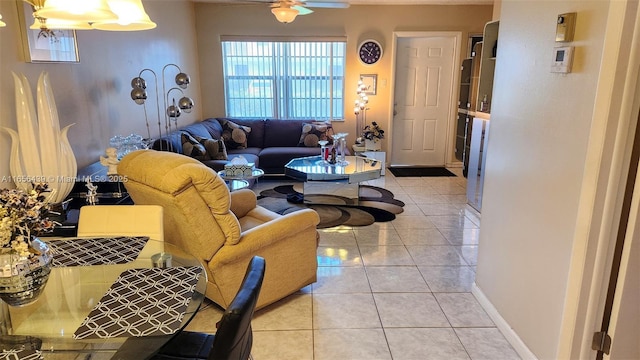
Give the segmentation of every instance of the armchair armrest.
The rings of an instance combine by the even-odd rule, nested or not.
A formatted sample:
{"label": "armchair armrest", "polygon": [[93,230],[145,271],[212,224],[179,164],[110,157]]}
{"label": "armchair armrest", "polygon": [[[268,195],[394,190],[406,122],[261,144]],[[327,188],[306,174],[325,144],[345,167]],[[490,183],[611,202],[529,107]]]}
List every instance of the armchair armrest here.
{"label": "armchair armrest", "polygon": [[288,239],[297,235],[312,227],[315,235],[307,240],[301,238],[300,241],[313,241],[317,246],[317,238],[316,227],[319,222],[319,216],[313,209],[303,209],[295,212],[290,213],[261,225],[257,226],[242,233],[240,242],[234,245],[226,245],[221,248],[216,255],[218,264],[231,263],[239,259],[242,259],[254,253],[260,249],[284,239]]}
{"label": "armchair armrest", "polygon": [[253,209],[257,206],[257,198],[255,194],[252,190],[246,189],[242,189],[230,193],[231,195],[231,200],[230,209],[234,214],[237,218],[241,218],[245,216]]}

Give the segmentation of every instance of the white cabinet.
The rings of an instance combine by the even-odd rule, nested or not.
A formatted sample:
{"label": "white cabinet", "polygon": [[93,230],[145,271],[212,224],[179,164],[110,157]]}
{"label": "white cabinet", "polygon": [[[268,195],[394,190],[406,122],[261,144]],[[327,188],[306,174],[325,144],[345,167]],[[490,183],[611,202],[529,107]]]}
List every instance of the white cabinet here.
{"label": "white cabinet", "polygon": [[486,24],[483,35],[483,40],[480,63],[480,68],[478,84],[476,106],[475,110],[479,112],[490,113],[490,109],[492,102],[492,97],[493,83],[498,42],[499,21],[494,21]]}

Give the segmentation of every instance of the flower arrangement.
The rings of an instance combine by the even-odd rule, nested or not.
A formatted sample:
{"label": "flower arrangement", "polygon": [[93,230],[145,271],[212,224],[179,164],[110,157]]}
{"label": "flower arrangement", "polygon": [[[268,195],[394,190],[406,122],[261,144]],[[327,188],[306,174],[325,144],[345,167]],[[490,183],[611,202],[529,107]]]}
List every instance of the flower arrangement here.
{"label": "flower arrangement", "polygon": [[371,125],[366,125],[363,130],[363,135],[364,139],[375,141],[377,141],[384,138],[384,130],[382,130],[376,122],[372,122]]}
{"label": "flower arrangement", "polygon": [[36,236],[43,233],[52,231],[56,223],[47,218],[50,208],[44,193],[48,192],[48,186],[45,184],[34,184],[32,190],[27,191],[20,189],[0,189],[0,248],[11,249],[23,257],[31,257],[38,254],[34,254],[31,245],[32,236]]}

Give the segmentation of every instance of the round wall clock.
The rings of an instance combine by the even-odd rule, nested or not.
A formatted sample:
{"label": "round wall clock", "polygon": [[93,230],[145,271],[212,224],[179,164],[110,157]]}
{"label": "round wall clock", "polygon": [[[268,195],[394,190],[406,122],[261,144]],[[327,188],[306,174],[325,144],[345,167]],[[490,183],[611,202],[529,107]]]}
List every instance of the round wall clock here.
{"label": "round wall clock", "polygon": [[367,65],[372,65],[378,62],[381,58],[383,54],[383,50],[381,44],[373,39],[369,39],[364,41],[359,45],[358,50],[358,55],[361,62]]}

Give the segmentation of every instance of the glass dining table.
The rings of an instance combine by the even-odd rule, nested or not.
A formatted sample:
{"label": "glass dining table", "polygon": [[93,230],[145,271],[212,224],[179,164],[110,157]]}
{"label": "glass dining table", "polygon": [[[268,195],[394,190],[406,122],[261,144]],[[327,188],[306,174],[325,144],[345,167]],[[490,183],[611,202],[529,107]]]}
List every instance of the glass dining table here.
{"label": "glass dining table", "polygon": [[[151,356],[174,335],[183,329],[197,312],[203,302],[207,282],[206,273],[197,259],[168,243],[144,238],[146,242],[133,260],[125,263],[83,266],[54,266],[44,290],[35,302],[20,307],[8,306],[5,302],[0,303],[0,344],[3,349],[22,349],[26,359],[144,359]],[[173,301],[161,290],[179,281],[184,268],[191,276],[190,291],[184,292],[183,307],[177,306],[166,313],[154,313],[153,303],[168,303]],[[163,268],[152,266],[152,256],[159,253],[170,254],[170,259]],[[148,293],[132,292],[131,287],[138,280],[141,291]],[[143,304],[133,301],[153,296],[159,297]],[[152,332],[144,322],[154,324],[160,331]],[[142,315],[134,319],[128,316],[135,312]],[[63,239],[45,239],[50,244]],[[119,284],[124,279],[129,279],[127,283]],[[124,295],[115,293],[125,291]],[[113,304],[110,308],[104,304]],[[173,322],[174,328],[168,327]],[[151,284],[155,282],[155,290]],[[36,357],[25,356],[31,354]]]}

